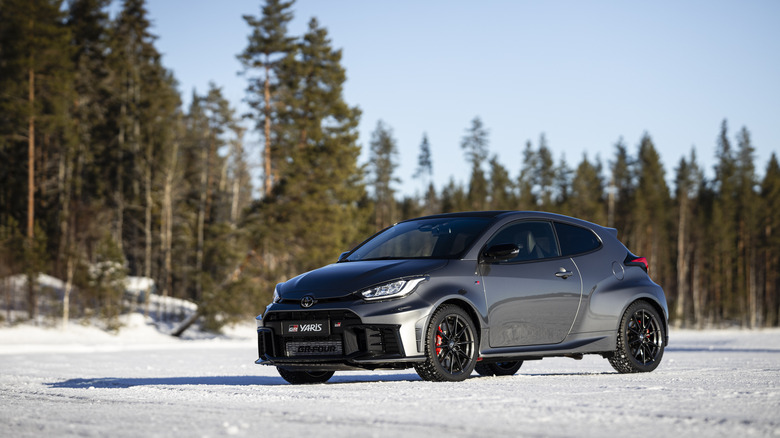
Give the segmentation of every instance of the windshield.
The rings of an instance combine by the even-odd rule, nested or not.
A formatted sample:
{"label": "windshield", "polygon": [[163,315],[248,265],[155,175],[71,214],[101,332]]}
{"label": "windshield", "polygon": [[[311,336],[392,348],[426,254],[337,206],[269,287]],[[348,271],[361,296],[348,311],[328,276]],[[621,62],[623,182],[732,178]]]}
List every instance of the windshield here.
{"label": "windshield", "polygon": [[461,257],[474,241],[486,228],[492,222],[492,218],[456,217],[447,217],[416,220],[400,223],[383,231],[362,245],[344,260],[348,261],[422,258],[434,259],[453,259]]}

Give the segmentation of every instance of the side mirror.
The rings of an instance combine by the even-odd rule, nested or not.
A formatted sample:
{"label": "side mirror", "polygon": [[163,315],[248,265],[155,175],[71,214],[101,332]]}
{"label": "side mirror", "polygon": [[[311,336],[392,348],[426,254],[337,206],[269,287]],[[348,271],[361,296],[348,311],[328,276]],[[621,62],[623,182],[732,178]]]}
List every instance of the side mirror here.
{"label": "side mirror", "polygon": [[483,252],[481,258],[483,262],[490,263],[509,260],[519,255],[520,249],[518,245],[508,243],[506,244],[501,244],[493,245]]}
{"label": "side mirror", "polygon": [[346,256],[352,251],[344,251],[346,252],[342,252],[338,258],[338,260],[336,261],[340,262],[344,261],[346,258]]}

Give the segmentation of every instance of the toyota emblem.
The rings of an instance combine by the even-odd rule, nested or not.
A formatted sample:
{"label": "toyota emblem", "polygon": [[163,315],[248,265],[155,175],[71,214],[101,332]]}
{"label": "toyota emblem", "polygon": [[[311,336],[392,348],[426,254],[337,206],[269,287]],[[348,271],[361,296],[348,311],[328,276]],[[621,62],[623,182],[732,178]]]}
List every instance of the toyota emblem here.
{"label": "toyota emblem", "polygon": [[315,304],[316,300],[310,295],[305,295],[301,300],[301,307],[305,308],[309,308]]}

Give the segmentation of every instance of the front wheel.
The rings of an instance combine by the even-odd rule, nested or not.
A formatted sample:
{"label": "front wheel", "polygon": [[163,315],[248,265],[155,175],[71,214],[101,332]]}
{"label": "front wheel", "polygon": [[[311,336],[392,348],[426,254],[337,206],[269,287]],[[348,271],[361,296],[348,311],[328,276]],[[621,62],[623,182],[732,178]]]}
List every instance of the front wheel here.
{"label": "front wheel", "polygon": [[664,352],[665,327],[657,311],[648,302],[638,301],[628,307],[620,323],[617,340],[617,347],[609,361],[613,368],[620,373],[633,373],[653,371],[659,365]]}
{"label": "front wheel", "polygon": [[425,349],[426,361],[415,365],[415,369],[422,379],[429,381],[461,381],[466,379],[474,369],[477,357],[477,334],[475,325],[467,313],[460,307],[453,305],[444,305],[437,309],[432,316],[427,328],[425,338]]}
{"label": "front wheel", "polygon": [[277,367],[277,371],[283,379],[292,384],[317,384],[326,382],[334,375],[334,371],[293,371],[283,368]]}

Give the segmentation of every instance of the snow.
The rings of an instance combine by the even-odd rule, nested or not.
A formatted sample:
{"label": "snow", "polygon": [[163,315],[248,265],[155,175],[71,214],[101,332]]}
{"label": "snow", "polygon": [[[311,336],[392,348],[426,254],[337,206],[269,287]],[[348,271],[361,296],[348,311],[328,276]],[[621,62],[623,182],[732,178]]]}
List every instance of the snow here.
{"label": "snow", "polygon": [[125,290],[136,295],[143,293],[146,293],[147,290],[152,291],[155,289],[155,283],[153,279],[149,277],[135,276],[127,276],[124,280],[125,286]]}
{"label": "snow", "polygon": [[124,319],[125,326],[117,335],[72,323],[66,331],[22,326],[0,329],[0,437],[46,436],[296,436],[300,435],[357,437],[476,436],[586,437],[617,436],[692,436],[725,437],[780,436],[780,330],[748,331],[673,331],[663,362],[654,373],[617,375],[604,358],[588,355],[582,361],[560,358],[526,362],[515,377],[473,377],[461,383],[434,383],[421,381],[413,371],[338,372],[327,385],[291,386],[280,378],[274,368],[254,365],[257,351],[253,324],[234,327],[225,335],[216,337],[194,332],[184,341],[165,335],[138,314]]}
{"label": "snow", "polygon": [[[59,279],[43,273],[38,273],[36,276],[36,282],[41,287],[51,289],[60,292],[65,289],[65,282]],[[7,276],[8,285],[15,290],[21,290],[26,288],[28,275],[20,274],[8,277]]]}

